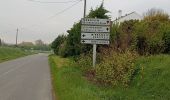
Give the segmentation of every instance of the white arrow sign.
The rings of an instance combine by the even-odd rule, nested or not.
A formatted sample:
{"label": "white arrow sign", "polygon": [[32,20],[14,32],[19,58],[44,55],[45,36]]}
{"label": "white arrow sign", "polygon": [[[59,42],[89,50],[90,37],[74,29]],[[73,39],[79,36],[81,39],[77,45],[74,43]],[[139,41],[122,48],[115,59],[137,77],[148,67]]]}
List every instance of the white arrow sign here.
{"label": "white arrow sign", "polygon": [[83,18],[81,21],[82,25],[104,25],[102,26],[106,25],[110,26],[111,24],[111,20],[109,19],[101,19],[87,18]]}
{"label": "white arrow sign", "polygon": [[108,33],[81,33],[81,39],[100,39],[101,40],[102,39],[109,40],[110,34]]}
{"label": "white arrow sign", "polygon": [[109,40],[81,40],[81,43],[88,44],[109,44],[110,43]]}
{"label": "white arrow sign", "polygon": [[88,32],[101,33],[109,33],[110,31],[110,26],[86,26],[82,25],[81,27],[81,31],[84,32]]}

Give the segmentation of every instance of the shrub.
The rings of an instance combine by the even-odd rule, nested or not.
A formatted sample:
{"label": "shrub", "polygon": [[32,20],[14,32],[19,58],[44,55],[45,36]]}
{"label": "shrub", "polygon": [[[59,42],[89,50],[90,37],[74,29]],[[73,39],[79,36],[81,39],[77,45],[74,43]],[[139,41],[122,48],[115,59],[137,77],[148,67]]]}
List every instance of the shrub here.
{"label": "shrub", "polygon": [[60,55],[62,57],[66,57],[67,56],[66,45],[66,41],[64,41],[60,46],[58,51],[58,55]]}
{"label": "shrub", "polygon": [[164,10],[158,9],[152,9],[145,13],[144,19],[137,24],[136,24],[134,28],[135,28],[136,40],[136,48],[139,54],[143,55],[152,54],[156,54],[163,53],[165,49],[165,41],[163,39],[164,32],[168,30],[166,29],[169,29],[169,24],[170,26],[169,20],[170,22],[168,14],[163,11]]}
{"label": "shrub", "polygon": [[105,56],[103,60],[96,68],[96,77],[97,81],[103,84],[108,85],[117,86],[115,85],[121,84],[125,86],[127,86],[130,81],[135,69],[134,62],[137,57],[137,53],[135,52],[125,51],[124,53],[112,51],[109,56]]}
{"label": "shrub", "polygon": [[169,22],[164,23],[166,22],[160,22],[156,20],[157,21],[148,22],[150,21],[141,21],[138,25],[137,23],[135,30],[136,28],[135,32],[137,37],[137,41],[136,48],[139,54],[143,55],[150,54],[156,54],[163,53],[165,49],[165,41],[163,39],[164,35],[164,31],[165,33],[170,27],[169,28],[170,24]]}
{"label": "shrub", "polygon": [[90,69],[91,71],[92,65],[92,58],[90,53],[88,54],[82,54],[78,57],[77,62],[78,66],[85,72],[89,71]]}
{"label": "shrub", "polygon": [[61,44],[63,44],[67,37],[68,36],[62,35],[60,35],[52,42],[51,47],[56,55],[60,54],[59,53],[59,51]]}
{"label": "shrub", "polygon": [[163,39],[165,43],[165,51],[163,52],[167,53],[170,53],[170,30],[166,32],[164,32],[164,34]]}
{"label": "shrub", "polygon": [[115,48],[120,49],[124,51],[130,48],[132,48],[133,50],[136,40],[135,41],[136,37],[136,34],[134,34],[136,24],[140,23],[139,22],[138,20],[128,20],[130,21],[125,21],[121,23],[119,24],[121,25],[116,25],[115,23],[112,27],[111,36],[111,40],[112,38],[111,42],[113,42]]}

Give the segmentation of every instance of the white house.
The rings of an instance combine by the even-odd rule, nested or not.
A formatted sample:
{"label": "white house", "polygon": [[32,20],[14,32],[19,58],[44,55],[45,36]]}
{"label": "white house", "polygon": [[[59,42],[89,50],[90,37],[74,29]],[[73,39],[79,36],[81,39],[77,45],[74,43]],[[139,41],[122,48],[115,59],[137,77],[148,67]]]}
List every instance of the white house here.
{"label": "white house", "polygon": [[115,25],[116,23],[119,24],[122,22],[130,20],[142,20],[143,18],[141,15],[135,12],[130,13],[128,14],[124,14],[126,15],[122,16],[122,11],[120,10],[119,9],[118,18],[116,18],[113,22]]}

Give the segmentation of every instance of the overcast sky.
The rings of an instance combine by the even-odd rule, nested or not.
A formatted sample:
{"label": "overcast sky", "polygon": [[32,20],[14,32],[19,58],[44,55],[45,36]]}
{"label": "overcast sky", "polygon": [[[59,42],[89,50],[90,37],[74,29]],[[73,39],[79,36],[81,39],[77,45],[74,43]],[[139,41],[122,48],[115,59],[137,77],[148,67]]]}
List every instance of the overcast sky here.
{"label": "overcast sky", "polygon": [[[72,25],[83,17],[83,1],[82,1],[78,3],[77,2],[67,3],[61,4],[63,3],[42,3],[34,2],[27,0],[0,0],[0,37],[4,41],[8,43],[15,43],[15,39],[16,29],[19,28],[19,42],[25,41],[29,41],[33,42],[38,39],[40,39],[47,43],[49,43],[53,41],[58,35],[64,33],[66,34],[66,31],[72,27]],[[160,8],[170,14],[170,0],[105,0],[104,3],[105,8],[110,11],[110,15],[112,16],[112,20],[114,20],[118,15],[118,10],[122,10],[123,11],[123,15],[131,12],[135,11],[141,15],[149,9],[154,8]],[[101,4],[102,0],[87,0],[87,9],[88,13],[91,8],[95,8]],[[37,1],[47,2],[45,1],[52,2],[58,2],[77,1],[75,0],[39,0]],[[74,5],[72,8],[68,9],[66,8],[72,7],[70,6]],[[65,10],[65,12],[61,13],[60,12],[62,11]]]}

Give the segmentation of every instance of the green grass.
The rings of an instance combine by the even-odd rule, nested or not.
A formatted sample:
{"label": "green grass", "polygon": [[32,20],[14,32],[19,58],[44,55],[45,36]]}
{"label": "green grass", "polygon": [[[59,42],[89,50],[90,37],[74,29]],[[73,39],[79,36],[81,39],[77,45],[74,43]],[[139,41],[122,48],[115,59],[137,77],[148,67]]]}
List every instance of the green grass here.
{"label": "green grass", "polygon": [[77,68],[76,68],[74,63],[70,59],[62,58],[55,56],[51,56],[49,57],[49,61],[51,66],[51,70],[54,90],[58,99],[59,100],[170,100],[170,55],[156,55],[158,56],[142,57],[136,62],[136,66],[139,66],[139,69],[138,74],[136,74],[132,82],[129,87],[121,87],[121,86],[113,88],[111,87],[104,87],[98,86],[87,81],[85,77],[82,76],[82,72]]}
{"label": "green grass", "polygon": [[31,54],[33,54],[31,52],[22,50],[18,48],[10,47],[0,47],[0,62],[2,62],[13,59],[24,56]]}

